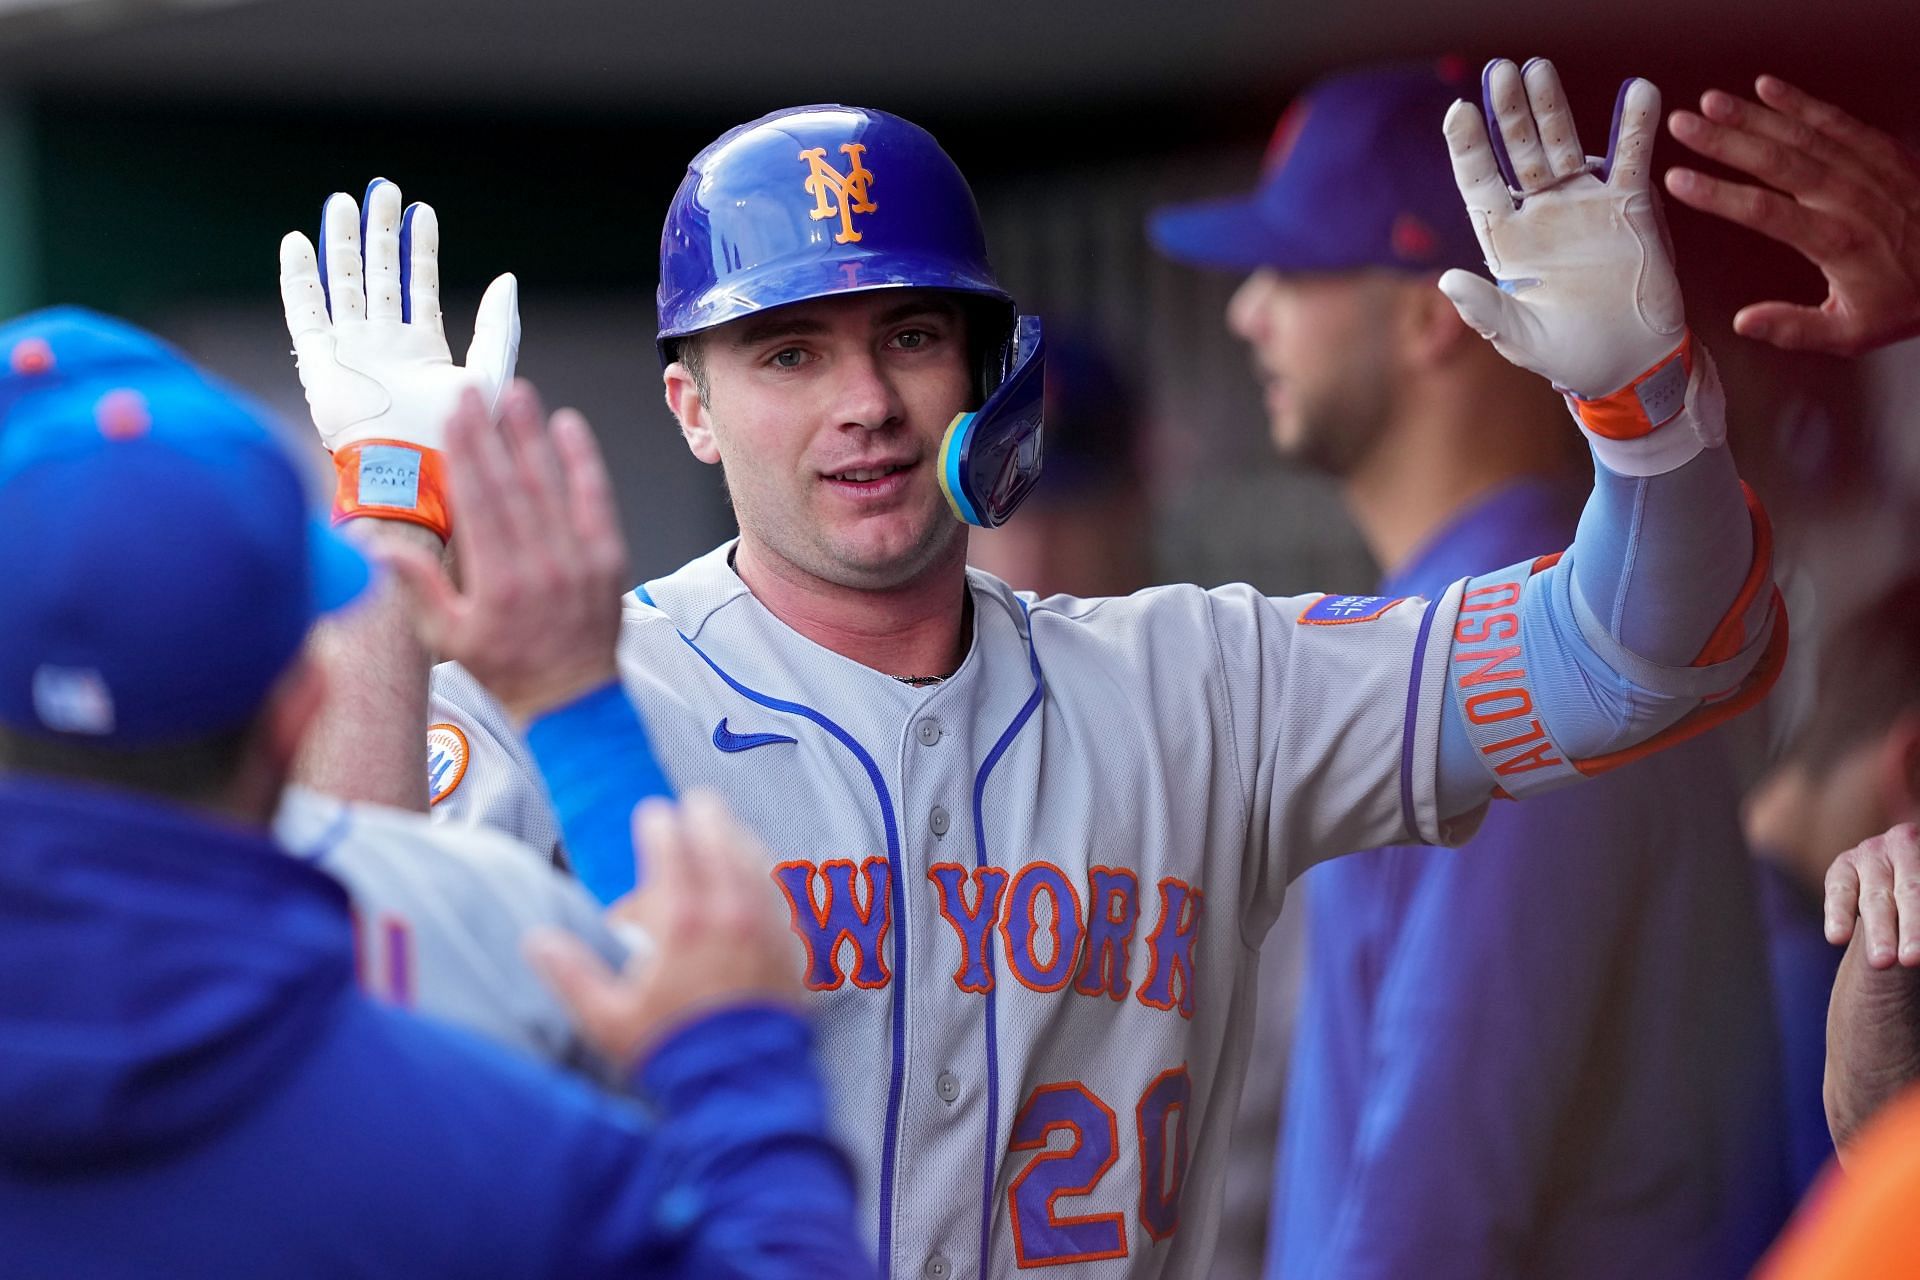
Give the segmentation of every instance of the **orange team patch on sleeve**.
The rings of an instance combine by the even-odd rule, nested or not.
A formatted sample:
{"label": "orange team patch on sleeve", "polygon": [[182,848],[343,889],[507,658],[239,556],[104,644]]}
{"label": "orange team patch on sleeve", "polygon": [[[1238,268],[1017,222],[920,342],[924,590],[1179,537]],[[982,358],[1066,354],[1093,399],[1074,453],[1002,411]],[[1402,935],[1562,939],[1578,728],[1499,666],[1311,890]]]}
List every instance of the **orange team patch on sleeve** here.
{"label": "orange team patch on sleeve", "polygon": [[437,805],[455,790],[464,778],[470,759],[470,744],[463,731],[455,725],[443,722],[430,725],[427,735],[430,804]]}

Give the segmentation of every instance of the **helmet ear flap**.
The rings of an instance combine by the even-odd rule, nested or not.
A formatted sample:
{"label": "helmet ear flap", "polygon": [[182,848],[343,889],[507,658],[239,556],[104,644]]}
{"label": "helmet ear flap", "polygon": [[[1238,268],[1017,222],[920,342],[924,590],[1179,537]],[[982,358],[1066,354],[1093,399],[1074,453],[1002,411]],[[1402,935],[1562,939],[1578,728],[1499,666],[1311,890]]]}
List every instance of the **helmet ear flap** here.
{"label": "helmet ear flap", "polygon": [[957,414],[943,438],[938,467],[940,485],[956,517],[969,524],[992,529],[1005,523],[1037,483],[1043,462],[1043,425],[1045,344],[1041,320],[1035,316],[1017,316],[1007,348],[1011,367],[976,412]]}

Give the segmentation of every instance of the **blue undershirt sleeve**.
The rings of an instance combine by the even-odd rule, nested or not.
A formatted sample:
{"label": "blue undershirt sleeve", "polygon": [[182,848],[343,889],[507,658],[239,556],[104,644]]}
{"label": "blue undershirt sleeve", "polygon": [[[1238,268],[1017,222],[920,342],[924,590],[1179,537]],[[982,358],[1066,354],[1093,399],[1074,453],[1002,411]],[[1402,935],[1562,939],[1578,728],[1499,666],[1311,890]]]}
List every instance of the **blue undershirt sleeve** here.
{"label": "blue undershirt sleeve", "polygon": [[1654,476],[1621,476],[1600,463],[1572,548],[1550,567],[1522,564],[1468,581],[1449,653],[1449,692],[1441,725],[1438,788],[1440,812],[1450,818],[1470,812],[1498,789],[1516,798],[1578,777],[1745,689],[1768,651],[1777,620],[1758,516],[1747,501],[1727,449],[1706,449],[1674,470]]}
{"label": "blue undershirt sleeve", "polygon": [[610,903],[636,888],[639,879],[631,825],[634,808],[644,799],[674,794],[655,756],[637,710],[616,680],[534,719],[527,728],[527,740],[551,797],[575,875],[601,903]]}

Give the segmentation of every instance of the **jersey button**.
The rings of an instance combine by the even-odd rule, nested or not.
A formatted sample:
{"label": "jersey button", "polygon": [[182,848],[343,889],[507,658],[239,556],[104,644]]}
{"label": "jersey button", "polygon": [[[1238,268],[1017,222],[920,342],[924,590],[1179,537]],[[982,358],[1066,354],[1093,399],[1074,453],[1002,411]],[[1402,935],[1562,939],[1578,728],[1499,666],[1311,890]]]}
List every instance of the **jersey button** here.
{"label": "jersey button", "polygon": [[950,1262],[943,1255],[936,1253],[928,1258],[923,1267],[923,1274],[926,1280],[949,1280],[952,1274]]}
{"label": "jersey button", "polygon": [[938,1095],[942,1101],[950,1105],[956,1101],[960,1092],[960,1086],[957,1078],[951,1071],[942,1071],[938,1076],[936,1082],[936,1088]]}
{"label": "jersey button", "polygon": [[949,829],[950,819],[948,812],[941,806],[935,805],[931,811],[929,821],[931,831],[937,837],[943,837]]}
{"label": "jersey button", "polygon": [[930,747],[934,745],[941,739],[943,732],[942,726],[936,718],[926,717],[918,721],[916,727],[916,735],[921,745]]}

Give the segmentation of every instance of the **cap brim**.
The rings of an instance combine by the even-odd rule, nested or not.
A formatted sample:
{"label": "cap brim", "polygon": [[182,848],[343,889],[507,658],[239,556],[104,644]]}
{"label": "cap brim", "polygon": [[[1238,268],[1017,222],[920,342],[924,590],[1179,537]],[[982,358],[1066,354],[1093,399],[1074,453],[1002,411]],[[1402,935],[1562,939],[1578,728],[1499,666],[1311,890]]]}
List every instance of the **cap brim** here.
{"label": "cap brim", "polygon": [[361,597],[373,579],[372,567],[360,551],[337,534],[324,518],[316,516],[311,522],[308,543],[309,563],[315,618],[348,607]]}
{"label": "cap brim", "polygon": [[1191,265],[1245,271],[1264,266],[1288,266],[1308,255],[1260,218],[1250,198],[1233,198],[1170,206],[1157,210],[1150,216],[1149,231],[1154,244],[1166,256]]}

